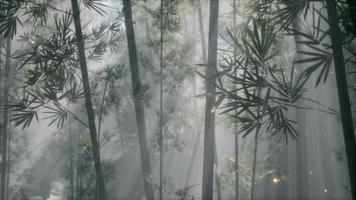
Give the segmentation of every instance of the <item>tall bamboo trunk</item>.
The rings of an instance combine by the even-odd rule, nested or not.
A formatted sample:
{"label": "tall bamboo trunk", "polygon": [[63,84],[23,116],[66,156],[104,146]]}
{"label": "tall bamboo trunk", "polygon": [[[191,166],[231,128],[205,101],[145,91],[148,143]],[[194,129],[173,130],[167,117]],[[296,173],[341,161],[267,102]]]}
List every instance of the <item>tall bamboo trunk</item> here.
{"label": "tall bamboo trunk", "polygon": [[74,159],[74,155],[73,144],[74,146],[73,139],[73,134],[71,126],[71,124],[69,121],[69,141],[70,139],[69,143],[70,147],[69,152],[70,150],[69,154],[70,170],[69,177],[70,175],[70,200],[74,200],[74,162],[73,157]]}
{"label": "tall bamboo trunk", "polygon": [[212,110],[215,103],[216,89],[214,84],[216,79],[211,79],[217,72],[217,48],[218,26],[219,4],[219,0],[210,0],[209,32],[208,57],[208,63],[206,75],[207,79],[206,84],[206,91],[207,91],[205,112],[204,143],[203,170],[202,193],[202,198],[205,199],[209,199],[209,200],[213,198],[213,188],[214,166],[215,137],[215,114]]}
{"label": "tall bamboo trunk", "polygon": [[[10,177],[10,165],[11,161],[10,157],[11,153],[11,138],[12,136],[10,128],[10,123],[9,121],[8,137],[8,143],[7,147],[8,145],[7,156],[7,167],[6,171],[7,169],[6,175],[7,173],[6,182],[6,195],[5,199],[9,200],[9,193]],[[11,113],[9,113],[9,116],[11,116]]]}
{"label": "tall bamboo trunk", "polygon": [[[7,147],[8,145],[7,156],[7,167],[6,188],[6,195],[5,199],[7,199],[8,200],[10,195],[9,190],[10,180],[10,176],[11,158],[11,144],[12,136],[11,123],[12,122],[8,121],[8,140]],[[12,76],[12,69],[10,69],[10,73],[9,71],[10,76]],[[11,116],[11,111],[9,111],[8,116]]]}
{"label": "tall bamboo trunk", "polygon": [[[81,171],[79,171],[79,181],[78,196],[78,200],[82,200],[83,194],[83,175]],[[79,157],[79,169],[81,169],[83,165],[83,158],[81,157]]]}
{"label": "tall bamboo trunk", "polygon": [[[6,200],[6,190],[7,164],[7,152],[8,148],[7,144],[8,140],[8,126],[9,116],[8,109],[4,109],[3,114],[3,122],[2,143],[2,159],[1,180],[1,200]],[[11,41],[10,37],[6,37],[6,53],[4,81],[4,82],[3,105],[7,105],[9,100],[9,96],[10,78],[10,70],[11,48]]]}
{"label": "tall bamboo trunk", "polygon": [[206,53],[206,44],[205,40],[204,25],[202,13],[202,8],[200,0],[197,0],[196,4],[198,12],[199,25],[201,41],[202,55],[204,63],[207,61],[206,56],[207,56]]}
{"label": "tall bamboo trunk", "polygon": [[159,199],[162,200],[163,196],[163,141],[163,113],[163,40],[164,34],[163,11],[164,7],[163,4],[163,0],[161,0],[160,5],[161,9],[160,14],[160,115],[159,124],[160,128],[159,141],[160,154],[159,181]]}
{"label": "tall bamboo trunk", "polygon": [[350,181],[352,197],[354,199],[356,199],[356,147],[355,139],[354,130],[351,112],[347,81],[344,59],[343,52],[343,48],[341,42],[341,33],[339,27],[338,18],[336,8],[336,4],[334,0],[325,1],[328,15],[328,20],[330,28],[330,32],[333,54],[337,86],[338,90],[338,94],[340,110],[346,151],[347,160],[349,172]]}
{"label": "tall bamboo trunk", "polygon": [[81,198],[80,180],[81,172],[80,160],[81,156],[80,157],[81,145],[81,135],[79,132],[78,137],[76,143],[77,141],[76,155],[77,153],[76,162],[76,188],[75,199],[78,200]]}
{"label": "tall bamboo trunk", "polygon": [[144,113],[144,107],[143,103],[138,95],[140,90],[142,86],[139,75],[139,70],[137,57],[135,37],[134,29],[133,24],[132,15],[131,0],[123,0],[123,9],[125,21],[127,40],[129,55],[132,83],[134,100],[137,126],[141,157],[141,162],[143,174],[143,179],[145,194],[147,199],[154,199],[154,192],[152,184],[150,182],[150,178],[152,175],[151,170],[151,166],[149,156],[149,152],[146,139],[146,131]]}
{"label": "tall bamboo trunk", "polygon": [[[106,93],[108,85],[109,79],[110,81],[111,74],[112,72],[110,71],[108,76],[105,82],[105,85],[101,102],[99,117],[98,122],[98,132],[97,137],[99,153],[100,156],[101,148],[101,142],[100,144],[101,138],[100,139],[101,133],[101,127],[103,114],[105,98]],[[96,182],[95,185],[96,190],[95,191],[95,199],[98,200],[99,200],[99,191],[98,182]]]}
{"label": "tall bamboo trunk", "polygon": [[[4,86],[3,85],[3,76],[4,72],[3,65],[0,65],[0,91],[3,91]],[[3,116],[0,116],[0,141],[2,145],[3,125]],[[2,48],[4,40],[3,38],[0,38],[0,63],[2,63],[2,56],[1,56],[3,52],[2,53]],[[0,92],[0,104],[3,105],[3,92]],[[2,171],[0,171],[0,177],[2,176]],[[1,185],[2,183],[0,178],[0,187],[2,187]],[[2,200],[1,196],[0,195],[0,200]],[[0,190],[1,192],[1,188]]]}
{"label": "tall bamboo trunk", "polygon": [[217,195],[217,200],[222,200],[222,199],[221,182],[220,177],[218,173],[219,168],[218,155],[216,145],[216,139],[215,141],[214,158],[215,167],[216,169],[214,173],[215,177],[215,184]]}
{"label": "tall bamboo trunk", "polygon": [[252,172],[251,189],[251,200],[254,200],[255,198],[255,186],[256,172],[257,156],[258,139],[258,136],[259,128],[256,129],[255,138],[255,143],[253,151],[253,155]]}
{"label": "tall bamboo trunk", "polygon": [[[238,144],[238,130],[237,123],[235,123],[234,126],[234,139],[235,145],[234,143],[235,149],[235,163],[234,167],[235,179],[235,199],[238,200],[239,188],[239,168],[238,163],[239,165]],[[237,22],[236,18],[237,10],[237,5],[235,0],[233,3],[233,24],[235,34],[237,30],[236,24]],[[234,47],[233,54],[234,59],[234,63],[236,63],[237,57],[237,51],[236,47]],[[237,75],[237,69],[235,72],[235,78]],[[236,65],[237,64],[234,64],[235,66],[234,66],[236,70]],[[237,112],[234,113],[237,114]]]}
{"label": "tall bamboo trunk", "polygon": [[77,0],[71,0],[75,30],[77,41],[78,54],[79,58],[80,65],[82,77],[86,108],[87,114],[90,133],[92,149],[93,153],[94,164],[96,175],[96,180],[98,184],[100,200],[105,200],[106,198],[104,180],[100,158],[99,149],[99,145],[97,139],[97,135],[95,121],[95,116],[91,100],[91,95],[90,86],[87,67],[82,30],[81,26],[79,6]]}
{"label": "tall bamboo trunk", "polygon": [[238,200],[239,194],[239,155],[238,144],[239,140],[238,139],[237,125],[235,122],[234,127],[234,133],[235,151],[235,163],[234,167],[235,181],[235,199]]}

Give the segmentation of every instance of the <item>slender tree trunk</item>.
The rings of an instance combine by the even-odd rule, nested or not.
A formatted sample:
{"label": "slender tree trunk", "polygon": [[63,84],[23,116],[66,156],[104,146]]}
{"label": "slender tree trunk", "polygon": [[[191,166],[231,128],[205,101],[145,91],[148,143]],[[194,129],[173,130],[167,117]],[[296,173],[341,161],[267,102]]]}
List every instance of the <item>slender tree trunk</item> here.
{"label": "slender tree trunk", "polygon": [[[234,167],[235,177],[235,199],[238,200],[239,188],[239,167],[238,142],[238,130],[237,123],[234,123],[234,132],[235,150],[235,163]],[[233,22],[234,32],[236,33],[237,30],[236,23],[237,5],[235,0],[233,2]],[[237,51],[236,47],[234,47],[233,54],[234,59],[234,63],[235,63],[237,59]],[[237,76],[237,69],[235,73],[235,76]],[[236,65],[236,64],[234,65],[235,69],[236,69]],[[234,113],[237,114],[237,112]]]}
{"label": "slender tree trunk", "polygon": [[80,161],[81,141],[81,135],[79,132],[77,140],[76,143],[77,141],[77,145],[76,152],[77,150],[76,167],[76,198],[74,199],[79,200],[80,198],[80,176],[81,172]]}
{"label": "slender tree trunk", "polygon": [[[81,171],[79,171],[79,189],[78,187],[79,191],[79,195],[78,199],[81,200],[82,200],[83,192],[83,181],[82,183],[83,176]],[[82,167],[83,160],[82,157],[79,157],[79,169],[83,168]]]}
{"label": "slender tree trunk", "polygon": [[[111,74],[112,72],[110,71],[106,80],[101,103],[99,116],[98,123],[98,133],[97,137],[99,153],[100,156],[101,148],[100,140],[101,130],[102,119],[104,106],[105,97],[109,80],[110,80]],[[96,190],[95,191],[95,199],[98,200],[99,198],[99,191],[98,182],[96,182],[95,185]]]}
{"label": "slender tree trunk", "polygon": [[[7,165],[6,188],[6,198],[4,199],[8,200],[10,195],[9,193],[10,177],[11,158],[11,144],[12,136],[11,123],[9,119],[8,121],[8,140],[7,145],[8,143],[7,154]],[[11,67],[10,66],[9,76],[11,77],[13,72],[12,71]],[[11,110],[9,110],[8,116],[11,116]],[[9,101],[8,103],[10,103]]]}
{"label": "slender tree trunk", "polygon": [[79,157],[77,157],[76,160],[76,166],[75,181],[75,200],[78,200],[79,198]]}
{"label": "slender tree trunk", "polygon": [[234,167],[235,177],[235,199],[237,200],[239,196],[239,158],[238,141],[239,143],[238,136],[238,130],[237,123],[235,123],[234,126],[234,132],[235,150],[235,163]]}
{"label": "slender tree trunk", "polygon": [[142,86],[139,75],[139,70],[137,57],[135,37],[134,29],[133,24],[132,15],[131,0],[123,0],[123,9],[125,20],[126,31],[128,47],[131,72],[132,83],[134,100],[135,105],[136,119],[138,131],[138,137],[140,146],[141,158],[141,162],[143,174],[143,178],[145,193],[147,199],[154,199],[154,192],[152,184],[150,180],[152,176],[151,170],[151,166],[149,156],[149,152],[146,139],[146,131],[144,113],[144,105],[139,96],[139,92]]}
{"label": "slender tree trunk", "polygon": [[69,141],[70,139],[69,143],[70,147],[69,152],[70,150],[69,154],[70,170],[70,200],[74,200],[74,163],[73,156],[74,158],[73,151],[74,153],[73,146],[73,134],[71,126],[71,122],[69,122]]}
{"label": "slender tree trunk", "polygon": [[[4,85],[3,78],[4,80],[4,71],[3,66],[5,65],[0,65],[0,91],[3,91]],[[3,119],[3,115],[1,115],[0,118],[0,142],[2,145],[3,141],[3,125],[4,121]],[[4,39],[2,38],[0,38],[0,63],[2,63],[2,49],[4,41]],[[3,99],[3,92],[0,92],[0,104],[2,105],[4,104]],[[1,187],[2,189],[2,184],[1,180],[3,180],[0,178],[0,189]],[[0,173],[0,177],[1,177],[2,177],[3,173],[1,169]],[[0,196],[0,200],[2,200],[1,194]],[[3,107],[1,107],[2,111],[4,110]],[[0,164],[2,168],[2,164],[0,162]],[[1,151],[2,152],[1,155],[4,153]],[[1,192],[1,189],[0,190]]]}
{"label": "slender tree trunk", "polygon": [[219,0],[210,0],[210,8],[209,31],[208,58],[208,65],[206,75],[207,78],[206,83],[207,96],[206,97],[205,120],[204,141],[203,171],[202,192],[202,198],[209,200],[213,198],[213,188],[214,166],[215,135],[215,114],[212,110],[215,103],[215,97],[216,89],[214,84],[216,79],[212,80],[210,78],[214,76],[217,72],[217,48],[218,26],[219,4]]}
{"label": "slender tree trunk", "polygon": [[161,0],[160,5],[161,9],[160,14],[160,117],[159,121],[160,131],[159,139],[160,157],[160,165],[159,170],[160,175],[159,184],[159,199],[162,200],[163,196],[163,141],[164,137],[163,136],[163,45],[164,29],[163,12],[164,7],[163,2],[163,0]]}
{"label": "slender tree trunk", "polygon": [[330,33],[333,53],[335,70],[336,79],[338,91],[339,103],[345,144],[347,160],[348,165],[352,197],[354,199],[356,199],[356,148],[355,138],[352,118],[350,104],[345,66],[343,52],[343,48],[341,42],[341,33],[339,28],[338,19],[336,8],[336,4],[334,0],[327,0],[326,4],[330,28]]}
{"label": "slender tree trunk", "polygon": [[260,128],[261,127],[257,127],[256,130],[256,131],[254,139],[254,146],[253,161],[252,172],[251,189],[251,200],[254,200],[254,192],[255,184],[256,168],[257,158],[258,142],[258,136]]}
{"label": "slender tree trunk", "polygon": [[77,178],[76,176],[77,182],[77,195],[76,200],[82,200],[83,191],[82,188],[82,170],[81,172],[82,166],[82,148],[81,133],[78,134],[78,139],[77,156]]}
{"label": "slender tree trunk", "polygon": [[[7,154],[8,146],[7,148],[8,136],[8,122],[9,120],[8,109],[4,109],[3,114],[3,123],[2,144],[2,168],[1,173],[2,171],[1,178],[1,200],[6,200],[6,191],[7,163]],[[6,37],[6,53],[4,83],[3,105],[7,105],[9,100],[9,96],[10,78],[10,70],[11,48],[11,41],[10,37]]]}
{"label": "slender tree trunk", "polygon": [[102,98],[101,103],[99,116],[98,123],[98,134],[97,139],[99,147],[99,154],[100,152],[100,143],[101,127],[103,114],[105,98],[106,94],[109,81],[110,80],[112,71],[110,71],[106,80],[105,79],[105,84]]}
{"label": "slender tree trunk", "polygon": [[87,67],[82,30],[81,26],[79,6],[77,0],[71,0],[72,6],[75,29],[76,34],[78,51],[81,70],[86,107],[89,127],[90,131],[91,142],[93,154],[94,164],[96,175],[96,179],[98,183],[100,200],[106,200],[105,186],[101,163],[100,158],[99,149],[99,145],[97,139],[97,135],[95,121],[95,116],[91,100],[91,95],[90,86]]}
{"label": "slender tree trunk", "polygon": [[221,182],[218,172],[219,168],[218,155],[216,145],[216,139],[215,141],[215,146],[214,155],[214,159],[216,171],[214,172],[215,176],[215,184],[217,185],[215,185],[217,193],[217,200],[222,200],[221,183]]}
{"label": "slender tree trunk", "polygon": [[206,46],[204,30],[204,25],[202,13],[202,9],[200,0],[197,0],[196,4],[198,12],[199,25],[201,41],[202,49],[202,53],[204,64],[207,61],[206,56],[207,56],[206,53]]}
{"label": "slender tree trunk", "polygon": [[[9,192],[10,176],[10,166],[11,162],[10,158],[11,152],[11,138],[12,136],[10,128],[10,121],[9,123],[8,138],[8,142],[7,159],[7,170],[6,174],[7,172],[6,183],[6,197],[5,199],[9,200]],[[9,116],[11,116],[11,113],[9,113]]]}

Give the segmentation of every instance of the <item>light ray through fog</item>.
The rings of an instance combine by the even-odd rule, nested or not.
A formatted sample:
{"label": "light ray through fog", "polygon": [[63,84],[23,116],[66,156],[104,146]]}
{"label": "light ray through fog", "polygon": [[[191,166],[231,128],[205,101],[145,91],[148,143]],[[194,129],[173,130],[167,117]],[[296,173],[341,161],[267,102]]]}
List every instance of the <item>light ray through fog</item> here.
{"label": "light ray through fog", "polygon": [[[75,29],[71,2],[67,0],[44,1],[38,0],[5,0],[0,3],[0,100],[1,108],[10,111],[10,130],[5,127],[6,112],[1,111],[0,124],[0,139],[4,138],[7,129],[11,138],[1,143],[8,145],[9,155],[1,174],[5,175],[0,184],[5,200],[29,199],[34,200],[111,200],[168,199],[191,200],[195,199],[240,200],[277,200],[298,199],[312,200],[353,199],[354,185],[348,174],[354,172],[348,166],[354,155],[346,152],[352,152],[352,142],[345,146],[342,124],[346,122],[340,113],[338,91],[343,89],[350,94],[351,110],[355,116],[355,44],[352,15],[356,12],[345,2],[338,2],[338,17],[349,88],[342,88],[336,78],[334,67],[334,53],[329,28],[334,19],[328,19],[331,2],[304,1],[296,4],[291,1],[219,0],[107,0],[97,1],[72,0],[79,3],[82,33]],[[88,124],[87,104],[84,98],[82,77],[78,54],[78,39],[83,38],[85,58],[87,65],[90,86],[89,97],[93,104],[94,123]],[[211,64],[212,51],[208,49],[213,39],[217,39],[217,72],[208,76],[206,70]],[[211,110],[206,110],[205,100],[214,94],[207,93],[206,86],[211,83],[216,91],[216,97]],[[214,125],[213,146],[203,146],[208,125]],[[209,25],[216,13],[218,20],[218,38],[209,37],[214,24]],[[99,159],[94,164],[93,145],[96,141],[100,143]],[[100,137],[92,139],[88,125],[99,127]],[[205,124],[205,113],[214,113],[216,120],[213,124]],[[210,13],[210,2],[219,4],[219,12]],[[204,151],[215,152],[214,159],[203,159]],[[208,176],[203,170],[206,166],[214,166],[212,177]],[[7,54],[6,37],[9,37],[13,55]],[[6,85],[10,92],[8,104],[4,99]],[[102,171],[104,183],[100,183],[98,176]],[[204,188],[202,180],[211,180]],[[11,65],[10,73],[4,73]],[[98,188],[105,188],[105,193]]]}

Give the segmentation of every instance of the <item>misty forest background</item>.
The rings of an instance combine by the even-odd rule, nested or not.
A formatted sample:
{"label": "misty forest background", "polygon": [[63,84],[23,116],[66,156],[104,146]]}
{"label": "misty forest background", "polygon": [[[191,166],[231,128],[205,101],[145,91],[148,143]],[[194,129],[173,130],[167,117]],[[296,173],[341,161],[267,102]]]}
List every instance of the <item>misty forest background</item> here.
{"label": "misty forest background", "polygon": [[356,199],[356,147],[354,131],[356,116],[356,0],[351,0],[0,0],[0,89],[1,181],[0,200],[79,200],[166,199],[189,200],[197,199],[238,200],[252,199],[275,200]]}

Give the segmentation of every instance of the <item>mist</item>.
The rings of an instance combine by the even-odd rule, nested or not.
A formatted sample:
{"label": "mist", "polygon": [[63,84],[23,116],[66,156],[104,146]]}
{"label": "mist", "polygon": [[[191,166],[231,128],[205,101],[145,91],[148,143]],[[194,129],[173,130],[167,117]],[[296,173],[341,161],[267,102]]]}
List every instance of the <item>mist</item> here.
{"label": "mist", "polygon": [[1,190],[0,200],[139,200],[143,199],[184,200],[210,199],[223,200],[343,200],[356,198],[356,147],[354,129],[356,109],[355,76],[356,50],[355,42],[356,6],[352,1],[329,1],[189,0],[2,0],[0,4],[0,88]]}

